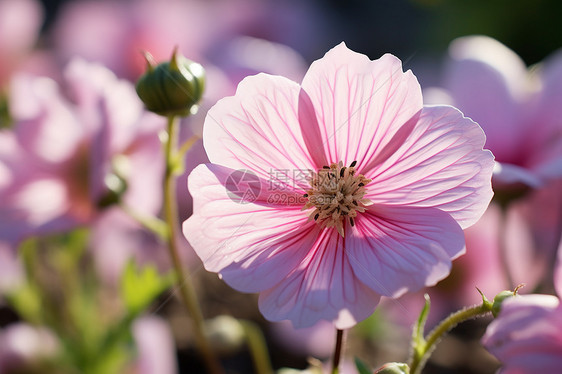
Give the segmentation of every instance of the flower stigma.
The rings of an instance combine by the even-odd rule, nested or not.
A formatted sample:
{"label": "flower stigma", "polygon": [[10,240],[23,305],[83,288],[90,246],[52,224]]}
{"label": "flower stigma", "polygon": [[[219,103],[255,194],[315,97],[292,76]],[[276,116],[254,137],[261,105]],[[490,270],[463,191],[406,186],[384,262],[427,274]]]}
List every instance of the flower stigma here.
{"label": "flower stigma", "polygon": [[355,167],[358,161],[353,161],[348,168],[341,161],[338,163],[333,163],[329,166],[325,166],[316,173],[313,172],[310,179],[310,189],[305,192],[304,197],[308,198],[308,202],[303,206],[302,210],[314,208],[308,219],[314,219],[322,228],[327,227],[335,227],[340,235],[344,238],[344,222],[346,218],[353,227],[355,224],[355,219],[360,211],[362,214],[372,202],[368,199],[364,198],[366,191],[365,187],[371,180],[356,172]]}

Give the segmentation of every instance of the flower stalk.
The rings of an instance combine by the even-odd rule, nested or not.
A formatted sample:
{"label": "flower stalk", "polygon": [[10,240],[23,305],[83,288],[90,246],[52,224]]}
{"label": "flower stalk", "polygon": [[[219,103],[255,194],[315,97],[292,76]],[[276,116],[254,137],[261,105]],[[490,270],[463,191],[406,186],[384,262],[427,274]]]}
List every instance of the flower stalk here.
{"label": "flower stalk", "polygon": [[482,295],[483,300],[482,304],[462,309],[452,314],[441,322],[428,334],[427,338],[423,339],[423,329],[427,315],[429,311],[429,297],[426,296],[426,303],[414,332],[413,352],[411,362],[409,366],[411,374],[420,374],[429,357],[442,337],[453,328],[460,323],[474,318],[484,316],[492,312],[493,304]]}
{"label": "flower stalk", "polygon": [[339,372],[339,367],[341,360],[341,356],[343,351],[344,339],[344,330],[337,329],[336,338],[336,343],[333,357],[333,361],[331,374],[338,374]]}
{"label": "flower stalk", "polygon": [[177,231],[179,226],[178,219],[175,182],[175,177],[178,171],[179,155],[177,151],[178,135],[178,118],[173,115],[169,115],[167,125],[167,136],[165,140],[165,160],[166,164],[164,180],[164,211],[165,221],[168,227],[169,231],[167,238],[170,257],[172,261],[177,278],[177,283],[179,287],[181,300],[190,314],[192,318],[194,332],[198,348],[202,354],[206,366],[209,373],[214,374],[219,374],[223,372],[216,358],[206,337],[204,329],[204,320],[195,292],[191,279],[181,262],[177,242]]}

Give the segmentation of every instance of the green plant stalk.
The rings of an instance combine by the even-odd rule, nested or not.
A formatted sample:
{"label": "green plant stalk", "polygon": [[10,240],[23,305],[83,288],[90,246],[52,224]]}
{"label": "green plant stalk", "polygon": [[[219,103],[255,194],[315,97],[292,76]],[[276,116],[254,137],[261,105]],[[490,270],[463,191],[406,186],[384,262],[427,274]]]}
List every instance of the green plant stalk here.
{"label": "green plant stalk", "polygon": [[339,372],[339,367],[343,350],[344,340],[344,330],[337,329],[336,338],[336,343],[333,357],[333,361],[331,374],[338,374]]}
{"label": "green plant stalk", "polygon": [[204,320],[195,292],[195,290],[190,277],[181,263],[176,238],[179,225],[178,219],[176,195],[175,178],[178,162],[178,155],[176,150],[178,139],[178,122],[176,116],[168,116],[167,131],[167,138],[165,142],[165,157],[166,167],[164,181],[164,217],[169,229],[168,238],[168,246],[169,252],[177,277],[177,283],[179,287],[181,299],[184,305],[192,317],[194,332],[198,348],[202,354],[207,369],[210,374],[221,374],[223,371],[216,358],[206,337],[204,330]]}
{"label": "green plant stalk", "polygon": [[256,324],[250,321],[242,320],[240,322],[245,332],[248,347],[253,359],[255,372],[258,374],[271,374],[273,371],[271,364],[266,342],[262,332]]}
{"label": "green plant stalk", "polygon": [[492,309],[492,304],[488,301],[483,301],[482,304],[460,310],[452,314],[444,320],[429,333],[426,340],[422,343],[422,347],[414,347],[414,351],[411,364],[409,365],[411,374],[420,374],[427,360],[435,348],[435,346],[443,336],[445,334],[457,325],[462,322],[491,313]]}

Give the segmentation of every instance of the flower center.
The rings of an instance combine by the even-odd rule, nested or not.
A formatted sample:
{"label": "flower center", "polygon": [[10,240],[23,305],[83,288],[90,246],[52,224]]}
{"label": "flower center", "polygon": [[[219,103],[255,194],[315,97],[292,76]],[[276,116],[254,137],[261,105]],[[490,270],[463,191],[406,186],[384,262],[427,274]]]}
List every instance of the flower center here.
{"label": "flower center", "polygon": [[304,197],[308,198],[308,202],[304,205],[303,210],[313,208],[314,209],[310,215],[310,219],[314,219],[321,227],[335,227],[342,237],[344,236],[344,220],[347,219],[352,227],[355,225],[354,219],[357,217],[358,212],[364,212],[367,206],[373,203],[369,200],[364,198],[366,192],[365,185],[372,181],[361,174],[356,173],[355,166],[357,162],[353,161],[349,167],[345,167],[341,161],[337,164],[334,163],[329,166],[325,166],[316,173],[312,173],[310,181],[311,188],[307,190]]}

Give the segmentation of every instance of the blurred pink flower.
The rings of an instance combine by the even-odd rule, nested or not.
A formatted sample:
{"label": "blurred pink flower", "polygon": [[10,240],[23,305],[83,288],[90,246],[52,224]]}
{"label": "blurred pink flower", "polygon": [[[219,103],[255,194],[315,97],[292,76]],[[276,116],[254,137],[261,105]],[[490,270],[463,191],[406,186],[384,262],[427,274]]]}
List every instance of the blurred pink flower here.
{"label": "blurred pink flower", "polygon": [[549,295],[540,295],[536,294],[516,297],[503,303],[501,313],[488,327],[482,342],[487,349],[503,363],[499,373],[514,374],[554,373],[559,371],[562,364],[562,308],[557,297]]}
{"label": "blurred pink flower", "polygon": [[[510,374],[545,373],[554,373],[559,371],[562,364],[562,306],[556,296],[534,294],[514,297],[503,302],[499,315],[488,327],[482,342],[487,349],[503,363],[500,373]],[[562,295],[562,251],[559,249],[555,275],[555,286],[558,296]]]}
{"label": "blurred pink flower", "polygon": [[[114,286],[120,284],[123,270],[129,261],[134,260],[139,267],[147,265],[154,265],[161,273],[165,273],[172,268],[170,257],[165,243],[155,234],[142,227],[125,212],[118,207],[109,208],[92,223],[91,228],[93,233],[90,244],[93,251],[93,256],[99,276],[107,285]],[[183,237],[178,238],[179,254],[183,264],[200,264],[193,251]]]}
{"label": "blurred pink flower", "polygon": [[43,20],[43,10],[39,2],[34,0],[0,0],[0,88],[8,82],[10,76],[26,58],[31,52],[37,40]]}
{"label": "blurred pink flower", "polygon": [[[243,54],[237,51],[240,37],[266,38],[271,41],[284,42],[290,33],[298,36],[292,40],[310,40],[311,32],[298,32],[303,27],[313,27],[313,14],[300,6],[283,6],[274,2],[266,3],[260,0],[234,0],[205,2],[190,0],[90,1],[69,2],[63,7],[54,28],[53,40],[59,55],[66,61],[76,55],[91,61],[101,62],[121,77],[136,79],[143,73],[146,64],[140,52],[144,50],[149,51],[158,62],[169,58],[173,49],[177,46],[181,52],[193,60],[206,65],[219,65],[223,68],[231,64],[248,66],[247,62],[239,59],[252,59],[251,64],[263,64],[271,61],[286,74],[295,66],[293,61],[274,59],[272,54],[246,49]],[[310,16],[304,26],[295,27],[295,17],[305,13]],[[281,20],[292,27],[278,27]]]}
{"label": "blurred pink flower", "polygon": [[562,52],[555,54],[540,65],[527,70],[524,62],[512,51],[496,40],[483,36],[470,36],[456,39],[449,48],[450,61],[448,66],[445,87],[451,97],[450,103],[456,106],[467,116],[479,122],[487,136],[486,145],[494,154],[498,163],[494,175],[495,187],[520,183],[534,188],[543,186],[548,181],[562,177],[562,109],[559,104],[562,97]]}
{"label": "blurred pink flower", "polygon": [[[508,206],[503,217],[507,221],[496,226],[509,234],[498,234],[499,242],[504,242],[503,258],[507,269],[513,276],[533,288],[538,285],[544,292],[551,292],[553,260],[562,230],[562,195],[560,187],[562,180],[562,110],[559,104],[562,97],[562,51],[555,53],[541,63],[527,69],[524,62],[512,51],[496,40],[483,36],[469,36],[457,39],[450,44],[444,95],[426,95],[427,102],[434,103],[446,102],[459,108],[467,116],[477,121],[486,133],[486,146],[494,153],[496,160],[493,181],[498,203]],[[509,238],[517,229],[523,232],[531,239],[525,241],[526,249]],[[511,227],[515,216],[520,220],[518,229]],[[515,280],[508,288],[513,288],[518,284]]]}
{"label": "blurred pink flower", "polygon": [[138,374],[174,374],[178,372],[175,352],[176,350],[173,337],[169,327],[164,320],[153,316],[148,317],[142,317],[136,320],[133,325],[133,335],[137,349],[137,358],[134,363],[133,373]]}
{"label": "blurred pink flower", "polygon": [[41,368],[41,360],[52,359],[58,354],[59,346],[59,342],[55,335],[49,330],[41,327],[37,327],[24,323],[17,323],[8,326],[0,330],[0,373],[6,374],[13,373],[36,372],[37,368]]}
{"label": "blurred pink flower", "polygon": [[163,126],[163,121],[156,116],[145,112],[130,83],[119,80],[104,67],[75,59],[65,70],[65,86],[59,87],[53,80],[22,75],[15,77],[11,86],[10,109],[14,122],[13,128],[0,131],[0,142],[3,146],[0,150],[0,238],[15,242],[28,235],[64,230],[90,223],[116,200],[114,192],[123,189],[122,201],[142,214],[156,214],[160,208],[163,161],[157,133]]}
{"label": "blurred pink flower", "polygon": [[473,224],[485,210],[492,196],[491,185],[493,158],[490,152],[482,150],[484,136],[480,128],[453,107],[423,107],[420,86],[411,71],[403,73],[401,63],[395,56],[386,55],[375,61],[351,51],[342,43],[312,64],[301,85],[282,77],[263,74],[243,79],[235,96],[222,99],[208,112],[203,133],[204,144],[211,163],[197,167],[189,177],[189,188],[194,198],[194,215],[184,223],[184,233],[209,271],[218,272],[229,285],[243,292],[260,292],[259,307],[265,317],[273,321],[290,319],[297,328],[310,326],[321,320],[332,321],[337,328],[346,328],[371,315],[381,295],[393,297],[434,284],[449,273],[452,260],[464,252],[463,229]]}
{"label": "blurred pink flower", "polygon": [[[186,139],[193,134],[201,135],[205,112],[222,97],[233,95],[237,84],[247,75],[263,72],[286,76],[300,82],[306,68],[304,60],[294,49],[280,43],[298,41],[300,46],[309,46],[312,33],[301,30],[315,28],[313,13],[299,2],[288,3],[266,2],[259,0],[223,0],[210,2],[174,0],[137,0],[133,1],[83,1],[69,2],[64,6],[53,28],[52,39],[59,56],[64,62],[77,55],[87,60],[100,62],[121,77],[135,81],[144,71],[146,64],[140,51],[151,52],[157,62],[169,59],[173,48],[177,45],[182,54],[204,65],[207,76],[207,83],[199,114],[183,120],[181,138]],[[186,173],[178,178],[179,212],[183,220],[192,213],[192,201],[186,186],[187,173],[200,163],[208,161],[201,145],[197,144],[186,156]],[[307,22],[295,22],[305,17]]]}

